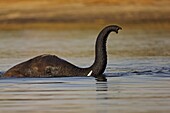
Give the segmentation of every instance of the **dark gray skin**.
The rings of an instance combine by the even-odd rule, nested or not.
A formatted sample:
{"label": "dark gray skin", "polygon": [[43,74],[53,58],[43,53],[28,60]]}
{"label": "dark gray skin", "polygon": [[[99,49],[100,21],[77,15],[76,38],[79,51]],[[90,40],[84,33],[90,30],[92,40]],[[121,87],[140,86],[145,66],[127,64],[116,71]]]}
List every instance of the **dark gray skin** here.
{"label": "dark gray skin", "polygon": [[96,41],[95,50],[95,60],[93,64],[90,67],[86,68],[81,68],[74,65],[54,55],[41,55],[31,59],[25,62],[19,64],[11,68],[5,73],[4,72],[4,77],[61,77],[80,76],[91,76],[95,77],[97,81],[107,81],[103,73],[104,73],[107,63],[107,58],[106,43],[108,35],[113,31],[117,33],[119,29],[123,29],[122,28],[116,25],[112,25],[105,27],[99,34]]}

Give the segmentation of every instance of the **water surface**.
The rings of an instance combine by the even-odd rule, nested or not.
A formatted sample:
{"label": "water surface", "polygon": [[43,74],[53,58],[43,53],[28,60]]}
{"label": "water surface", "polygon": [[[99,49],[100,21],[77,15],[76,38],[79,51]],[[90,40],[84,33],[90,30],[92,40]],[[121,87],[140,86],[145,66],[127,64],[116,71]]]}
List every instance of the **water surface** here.
{"label": "water surface", "polygon": [[[34,113],[32,112],[41,113],[54,113],[58,112],[67,113],[138,113],[170,113],[170,57],[165,56],[169,54],[169,33],[162,33],[162,31],[145,33],[143,31],[139,31],[134,34],[131,32],[123,33],[119,35],[111,34],[108,44],[108,65],[105,72],[108,80],[107,82],[97,82],[93,77],[71,77],[49,78],[12,78],[8,79],[0,78],[0,113]],[[61,56],[77,65],[84,67],[93,63],[93,49],[96,35],[98,31],[94,30],[80,31],[79,30],[73,31],[43,31],[21,30],[19,31],[1,31],[0,36],[0,75],[12,66],[18,63],[40,54],[46,53],[51,54],[56,54],[61,57]],[[143,55],[139,57],[138,54]]]}

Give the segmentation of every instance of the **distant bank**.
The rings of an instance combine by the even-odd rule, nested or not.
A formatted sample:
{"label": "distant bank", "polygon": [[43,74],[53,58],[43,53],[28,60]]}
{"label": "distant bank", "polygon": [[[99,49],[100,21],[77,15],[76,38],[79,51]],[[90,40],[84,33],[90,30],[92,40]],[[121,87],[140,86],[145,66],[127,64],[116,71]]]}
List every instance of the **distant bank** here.
{"label": "distant bank", "polygon": [[0,15],[0,29],[14,28],[25,27],[39,28],[44,27],[49,27],[52,25],[56,25],[60,26],[64,24],[68,26],[74,24],[76,28],[78,25],[88,26],[91,24],[98,24],[96,25],[110,23],[131,24],[141,24],[145,23],[154,24],[152,23],[161,24],[169,24],[170,16],[170,10],[169,6],[170,2],[169,0],[163,0],[159,1],[155,0],[125,0],[121,1],[113,0],[88,0],[84,1],[80,0],[27,0],[0,0],[0,8],[1,6]]}

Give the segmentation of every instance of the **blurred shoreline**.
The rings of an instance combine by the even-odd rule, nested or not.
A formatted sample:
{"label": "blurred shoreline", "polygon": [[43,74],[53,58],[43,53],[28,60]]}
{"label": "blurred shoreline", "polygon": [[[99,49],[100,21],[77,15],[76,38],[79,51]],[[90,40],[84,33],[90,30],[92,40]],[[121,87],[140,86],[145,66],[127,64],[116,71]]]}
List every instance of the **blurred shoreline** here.
{"label": "blurred shoreline", "polygon": [[142,29],[146,31],[160,31],[168,33],[170,30],[170,24],[169,22],[157,23],[129,23],[111,22],[107,22],[101,23],[102,22],[97,23],[97,22],[95,23],[30,23],[20,24],[16,23],[0,24],[0,30],[22,30],[26,29],[41,30],[73,30],[82,30],[99,29],[99,30],[101,29],[105,26],[113,24],[118,25],[122,27],[124,28],[122,29],[126,29],[126,31],[138,29]]}
{"label": "blurred shoreline", "polygon": [[133,0],[125,0],[121,1],[113,0],[104,0],[106,1],[98,0],[88,0],[84,1],[80,0],[64,0],[66,1],[60,0],[5,0],[7,1],[0,0],[0,8],[1,6],[0,15],[0,30],[11,29],[36,28],[41,29],[57,28],[57,29],[66,27],[66,29],[71,27],[80,28],[95,28],[91,26],[97,27],[101,25],[114,24],[119,24],[127,26],[132,25],[147,25],[145,26],[152,25],[150,26],[157,25],[162,25],[165,29],[169,26],[170,22],[169,23],[170,17],[170,9],[169,7],[170,1],[166,0],[156,1],[158,0],[141,0],[137,1]]}

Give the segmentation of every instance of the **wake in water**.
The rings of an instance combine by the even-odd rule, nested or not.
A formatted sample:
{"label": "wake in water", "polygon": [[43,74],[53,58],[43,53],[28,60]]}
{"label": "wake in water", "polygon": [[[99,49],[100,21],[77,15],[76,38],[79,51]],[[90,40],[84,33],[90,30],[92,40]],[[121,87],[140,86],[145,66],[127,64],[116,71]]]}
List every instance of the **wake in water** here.
{"label": "wake in water", "polygon": [[110,73],[106,73],[106,76],[109,77],[114,77],[125,76],[140,75],[144,75],[156,77],[170,77],[170,67],[152,67],[148,68],[144,67],[146,68],[136,69],[130,68],[123,71],[120,69],[121,68],[115,70],[115,72]]}
{"label": "wake in water", "polygon": [[[158,77],[170,77],[170,59],[168,58],[164,58],[165,57],[161,58],[144,58],[140,59],[136,58],[137,59],[117,59],[110,62],[113,63],[108,65],[106,70],[104,74],[105,74],[106,77],[113,77],[130,76],[139,76]],[[0,71],[0,77],[3,78],[3,75],[4,71]],[[89,77],[84,77],[80,80],[87,78]]]}
{"label": "wake in water", "polygon": [[170,77],[170,68],[166,67],[162,67],[160,68],[156,68],[152,70],[148,70],[138,71],[134,71],[130,72],[138,75],[151,75],[160,76],[164,77],[162,76],[166,77],[164,76]]}
{"label": "wake in water", "polygon": [[[123,68],[119,67],[119,69],[112,69],[114,68],[110,69],[113,71],[111,72],[105,73],[105,76],[108,77],[114,77],[127,76],[142,75],[156,77],[170,77],[170,67],[153,67],[147,68],[135,69],[131,68],[127,69],[126,67],[126,69],[122,67]],[[5,73],[1,71],[0,73],[0,77],[3,77],[3,73]],[[122,70],[123,69],[125,70]]]}

